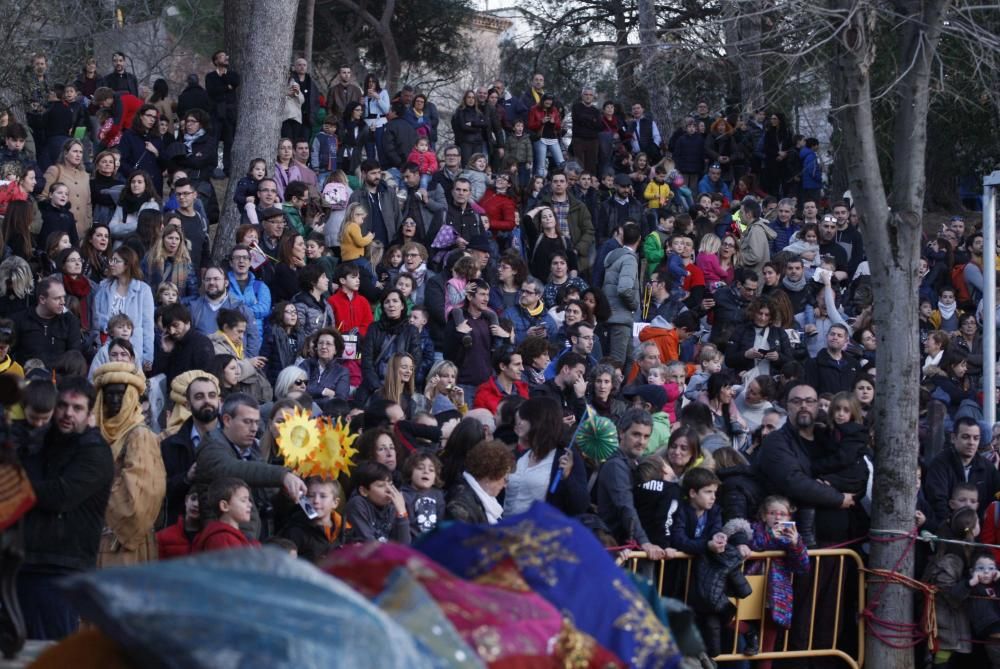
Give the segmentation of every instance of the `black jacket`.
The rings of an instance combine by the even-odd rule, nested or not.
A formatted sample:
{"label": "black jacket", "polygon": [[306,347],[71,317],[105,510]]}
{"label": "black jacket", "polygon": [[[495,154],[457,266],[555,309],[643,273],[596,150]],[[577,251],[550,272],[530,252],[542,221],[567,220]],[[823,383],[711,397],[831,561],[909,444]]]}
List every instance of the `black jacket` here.
{"label": "black jacket", "polygon": [[276,383],[277,377],[283,369],[296,363],[301,346],[301,340],[298,329],[289,334],[285,329],[275,324],[267,326],[260,354],[268,360],[265,369],[265,374],[272,386]]}
{"label": "black jacket", "polygon": [[184,141],[179,141],[172,144],[164,150],[165,157],[173,166],[183,169],[192,181],[200,181],[208,179],[211,175],[218,162],[217,149],[218,142],[217,137],[207,130],[206,133],[193,141],[189,152]]}
{"label": "black jacket", "polygon": [[29,567],[41,567],[62,571],[93,569],[95,565],[114,473],[114,464],[110,448],[96,428],[88,428],[81,434],[63,435],[54,424],[46,436],[42,450],[24,459],[24,464],[37,498],[36,504],[25,517],[24,530],[25,564]]}
{"label": "black jacket", "polygon": [[191,439],[191,432],[194,424],[192,418],[188,418],[177,432],[163,440],[160,446],[161,453],[167,477],[167,484],[164,505],[163,526],[168,526],[175,522],[184,512],[184,498],[191,486],[191,482],[187,480],[186,475],[196,458],[195,448]]}
{"label": "black jacket", "polygon": [[200,109],[210,114],[215,107],[212,101],[206,90],[199,85],[186,87],[178,97],[177,106],[177,116],[182,119],[191,109]]}
{"label": "black jacket", "polygon": [[632,539],[641,544],[648,543],[650,539],[643,527],[635,505],[633,487],[633,472],[636,463],[619,449],[602,464],[598,474],[596,492],[598,515],[619,542],[624,543]]}
{"label": "black jacket", "polygon": [[168,353],[164,352],[158,342],[154,354],[154,366],[153,375],[161,373],[166,375],[167,388],[177,376],[188,371],[200,369],[205,371],[209,370],[214,362],[215,353],[213,344],[209,338],[192,327],[183,339],[175,343],[172,351]]}
{"label": "black jacket", "polygon": [[574,390],[571,386],[565,389],[561,389],[555,384],[554,380],[545,381],[547,382],[531,392],[531,397],[549,397],[557,401],[562,408],[564,415],[573,414],[578,422],[586,409],[586,401],[585,397],[577,397]]}
{"label": "black jacket", "polygon": [[802,439],[793,424],[793,420],[789,420],[782,428],[768,435],[759,450],[752,471],[767,492],[784,495],[798,506],[811,506],[838,509],[843,501],[843,495],[834,488],[818,482],[812,472],[812,462],[825,452],[824,444],[829,435],[822,429],[817,427],[814,435],[816,440],[810,443]]}
{"label": "black jacket", "polygon": [[35,307],[26,311],[23,316],[17,320],[17,345],[14,351],[15,359],[21,364],[32,358],[41,358],[50,369],[60,355],[70,350],[81,350],[83,345],[79,320],[74,314],[67,312],[50,319],[39,318]]}
{"label": "black jacket", "polygon": [[960,458],[954,447],[946,447],[944,451],[938,454],[927,464],[923,491],[934,512],[936,521],[940,523],[946,522],[951,513],[948,504],[953,487],[958,483],[967,481],[976,485],[980,502],[979,507],[979,515],[981,519],[989,502],[1000,489],[1000,472],[986,459],[977,455],[971,461],[968,477],[965,476],[964,468]]}
{"label": "black jacket", "polygon": [[334,527],[335,532],[334,541],[328,540],[325,531],[308,518],[301,509],[296,508],[285,527],[280,530],[278,535],[291,541],[296,545],[298,557],[316,563],[326,557],[330,550],[341,545],[343,541],[343,527]]}
{"label": "black jacket", "polygon": [[448,491],[445,515],[446,519],[473,524],[486,524],[488,521],[484,507],[476,494],[463,478]]}
{"label": "black jacket", "polygon": [[748,301],[744,299],[738,286],[734,284],[718,289],[713,295],[715,306],[712,310],[714,317],[713,327],[709,339],[714,343],[725,344],[738,327],[746,322],[745,313]]}
{"label": "black jacket", "polygon": [[650,542],[658,546],[665,547],[670,547],[673,517],[680,503],[681,495],[680,487],[677,483],[654,479],[643,483],[638,483],[633,490],[633,496],[634,504],[643,528],[648,535]]}
{"label": "black jacket", "polygon": [[827,482],[841,492],[863,495],[867,488],[869,472],[864,456],[869,454],[868,441],[868,431],[865,426],[857,423],[850,422],[838,426],[833,429],[827,444],[828,451],[813,461],[812,471],[815,476]]}
{"label": "black jacket", "polygon": [[361,358],[362,384],[370,393],[381,387],[384,381],[384,368],[392,354],[406,352],[413,358],[415,369],[420,367],[422,356],[419,332],[405,320],[394,327],[390,327],[385,320],[374,321],[370,326],[361,344]]}
{"label": "black jacket", "polygon": [[488,121],[485,115],[475,107],[462,106],[454,112],[451,122],[456,144],[482,144],[484,137],[484,132],[488,126]]}
{"label": "black jacket", "polygon": [[[725,361],[727,366],[736,371],[744,371],[753,368],[756,361],[745,357],[745,352],[754,347],[756,335],[756,329],[753,323],[745,323],[733,332],[726,347]],[[770,361],[770,367],[773,373],[779,372],[784,364],[793,360],[793,354],[787,334],[783,329],[772,325],[768,329],[767,339],[769,350],[778,352],[778,361]]]}
{"label": "black jacket", "polygon": [[67,234],[73,247],[79,247],[79,240],[74,216],[69,205],[62,207],[57,207],[49,201],[43,201],[39,206],[43,222],[38,237],[41,246],[46,244],[49,235],[56,232]]}
{"label": "black jacket", "polygon": [[738,465],[737,466],[721,469],[716,472],[721,481],[721,485],[719,489],[719,504],[721,508],[723,524],[733,518],[741,518],[752,522],[756,519],[759,505],[764,497],[764,493],[757,479],[753,475],[749,465]]}
{"label": "black jacket", "polygon": [[401,169],[407,161],[409,154],[415,145],[418,138],[415,128],[407,121],[400,117],[389,121],[384,128],[383,139],[382,168],[394,168]]}
{"label": "black jacket", "polygon": [[816,357],[806,361],[804,368],[805,375],[804,380],[815,389],[818,394],[829,393],[850,392],[860,367],[858,359],[845,351],[840,361],[834,360],[825,348],[820,350]]}

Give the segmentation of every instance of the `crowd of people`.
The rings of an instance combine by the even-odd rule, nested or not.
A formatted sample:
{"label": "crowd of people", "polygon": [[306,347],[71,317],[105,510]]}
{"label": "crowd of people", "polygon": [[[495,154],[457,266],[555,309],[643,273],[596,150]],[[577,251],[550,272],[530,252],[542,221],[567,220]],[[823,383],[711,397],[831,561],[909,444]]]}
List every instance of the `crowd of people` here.
{"label": "crowd of people", "polygon": [[[693,603],[711,655],[720,654],[742,563],[752,551],[784,550],[768,574],[768,617],[786,630],[804,618],[802,587],[811,549],[867,536],[872,477],[871,408],[879,385],[870,273],[853,202],[826,193],[818,140],[794,134],[779,111],[715,109],[703,99],[678,128],[659,128],[640,103],[598,102],[590,87],[568,106],[549,93],[539,73],[519,97],[500,79],[465,92],[445,129],[429,96],[408,86],[392,93],[370,74],[359,87],[344,66],[324,97],[299,58],[289,73],[280,141],[273,158],[230,165],[240,79],[219,51],[205,77],[192,75],[176,100],[162,79],[146,91],[115,54],[112,73],[102,78],[91,59],[76,82],[53,83],[42,55],[31,60],[23,118],[1,110],[0,372],[23,377],[20,403],[9,410],[18,451],[39,500],[25,519],[26,560],[16,582],[31,638],[61,638],[77,627],[77,616],[54,583],[64,574],[265,541],[317,562],[346,541],[413,541],[447,520],[492,524],[544,501],[591,527],[609,546],[634,545],[655,561],[685,553],[697,560]],[[921,404],[943,403],[952,442],[927,458],[914,488],[917,528],[964,541],[920,554],[920,569],[939,590],[937,666],[957,666],[977,642],[999,636],[996,555],[973,546],[997,541],[998,441],[981,408],[983,253],[983,234],[958,215],[925,241],[921,262],[920,334],[925,350]],[[284,466],[275,438],[295,410],[344,419],[359,436],[351,476],[306,479]],[[213,263],[211,229],[220,212],[212,178],[238,178],[235,201],[243,219],[225,263]],[[746,655],[773,648],[775,636],[740,628],[740,647]],[[577,433],[604,427],[613,435],[603,452],[581,448]],[[994,645],[975,647],[1000,668]]]}

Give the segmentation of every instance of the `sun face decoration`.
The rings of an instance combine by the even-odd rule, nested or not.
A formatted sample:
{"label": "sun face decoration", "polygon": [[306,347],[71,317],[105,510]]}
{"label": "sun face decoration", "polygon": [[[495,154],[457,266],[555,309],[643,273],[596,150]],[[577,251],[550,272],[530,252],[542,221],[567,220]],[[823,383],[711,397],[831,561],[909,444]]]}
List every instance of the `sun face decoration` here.
{"label": "sun face decoration", "polygon": [[341,418],[334,423],[327,416],[314,420],[303,409],[297,409],[281,423],[276,438],[276,442],[287,466],[303,477],[317,476],[335,479],[342,473],[349,474],[357,451],[352,445],[358,436],[351,434]]}
{"label": "sun face decoration", "polygon": [[294,470],[299,470],[320,445],[320,431],[316,423],[305,410],[298,408],[290,414],[286,411],[284,420],[280,425],[276,439],[279,450],[285,461],[285,465]]}

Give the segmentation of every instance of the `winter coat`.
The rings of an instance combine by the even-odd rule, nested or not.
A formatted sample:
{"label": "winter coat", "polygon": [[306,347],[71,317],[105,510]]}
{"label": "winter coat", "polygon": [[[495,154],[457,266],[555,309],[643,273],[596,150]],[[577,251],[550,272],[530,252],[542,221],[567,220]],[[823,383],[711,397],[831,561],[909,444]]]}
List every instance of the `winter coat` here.
{"label": "winter coat", "polygon": [[937,625],[937,642],[940,650],[967,653],[972,652],[971,625],[966,603],[971,592],[968,582],[967,566],[964,559],[956,552],[939,549],[939,553],[931,558],[921,580],[938,588],[935,600],[935,606]]}
{"label": "winter coat", "polygon": [[216,520],[209,522],[195,538],[192,547],[192,553],[199,553],[208,551],[233,549],[256,546],[260,546],[259,542],[249,540],[242,531],[226,523]]}
{"label": "winter coat", "polygon": [[[594,242],[594,230],[589,209],[578,199],[569,195],[569,206],[567,217],[568,227],[571,241],[578,256],[578,262],[581,273],[587,271],[590,267],[588,259]],[[551,195],[544,197],[542,203],[547,206],[553,207]]]}
{"label": "winter coat", "polygon": [[222,332],[218,331],[208,336],[213,345],[216,355],[222,354],[231,355],[235,358],[240,369],[240,380],[236,386],[238,391],[250,394],[260,403],[270,401],[273,397],[273,391],[270,383],[262,372],[258,370],[247,355],[239,356],[228,338]]}
{"label": "winter coat", "polygon": [[23,523],[24,564],[30,568],[43,567],[58,571],[82,571],[95,567],[114,473],[114,464],[110,448],[96,428],[88,428],[81,434],[63,435],[54,424],[48,429],[42,449],[24,457],[22,461],[37,499],[35,506],[26,514]]}
{"label": "winter coat", "polygon": [[309,561],[315,564],[321,561],[333,549],[343,544],[344,522],[339,513],[333,511],[332,518],[331,536],[329,539],[322,526],[309,519],[301,509],[296,508],[292,514],[286,526],[277,535],[293,542],[296,546],[298,557]]}
{"label": "winter coat", "polygon": [[496,380],[496,376],[492,376],[477,387],[472,406],[474,408],[484,408],[488,410],[492,413],[496,414],[498,405],[504,398],[518,395],[526,399],[529,397],[528,387],[526,383],[522,381],[515,381],[510,394],[505,393],[500,387]]}
{"label": "winter coat", "polygon": [[799,151],[799,156],[802,167],[800,185],[803,190],[810,191],[821,190],[823,185],[822,178],[822,167],[814,150],[804,145]]}
{"label": "winter coat", "polygon": [[813,475],[825,481],[841,492],[863,496],[866,490],[869,477],[869,469],[864,459],[866,455],[873,459],[868,446],[868,430],[864,425],[850,422],[833,427],[827,444],[828,452],[813,460],[812,467]]}
{"label": "winter coat", "polygon": [[474,524],[486,525],[488,521],[484,507],[476,494],[468,484],[463,479],[457,483],[448,491],[445,512],[445,519]]}
{"label": "winter coat", "polygon": [[188,418],[181,426],[178,431],[164,439],[160,445],[161,457],[163,461],[167,480],[163,512],[164,522],[169,525],[179,518],[183,521],[184,511],[184,499],[192,484],[187,478],[187,474],[196,457],[195,448],[191,435],[194,425],[193,418]]}
{"label": "winter coat", "polygon": [[418,137],[417,132],[409,122],[400,116],[390,121],[385,125],[382,142],[382,150],[380,154],[383,169],[394,168],[401,169],[408,159],[410,152],[416,144]]}
{"label": "winter coat", "polygon": [[946,522],[951,513],[948,503],[952,490],[957,483],[967,481],[976,485],[980,502],[980,517],[985,509],[985,501],[994,499],[994,495],[1000,490],[1000,472],[987,460],[977,454],[971,461],[967,477],[960,457],[954,447],[947,446],[930,461],[925,468],[925,481],[922,489],[933,509],[938,522]]}
{"label": "winter coat", "polygon": [[168,388],[175,377],[187,371],[198,369],[205,370],[209,369],[214,360],[214,346],[207,336],[192,327],[181,341],[175,342],[173,350],[168,353],[164,352],[160,346],[156,346],[154,362],[153,374],[165,373]]}
{"label": "winter coat", "polygon": [[[397,189],[383,181],[377,186],[376,193],[388,238],[391,241],[398,233],[402,219],[399,200],[397,196]],[[348,203],[361,203],[370,211],[364,222],[362,233],[366,235],[372,231],[372,218],[369,191],[363,187],[352,192]]]}
{"label": "winter coat", "polygon": [[[149,174],[153,182],[155,193],[162,193],[163,187],[163,164],[164,146],[162,140],[157,136],[148,135],[144,136],[139,134],[135,129],[130,128],[123,131],[118,146],[121,156],[121,165],[120,172],[127,176],[138,170],[142,170]],[[148,151],[145,145],[147,141],[155,147],[157,154]]]}
{"label": "winter coat", "polygon": [[163,153],[168,155],[169,163],[184,170],[193,181],[207,180],[211,175],[218,162],[218,156],[217,152],[218,140],[212,133],[207,132],[192,142],[189,152],[184,141],[179,141],[169,146]]}
{"label": "winter coat", "polygon": [[510,156],[520,166],[533,162],[533,149],[530,137],[526,134],[517,136],[512,133],[507,135],[505,151],[505,156]]}
{"label": "winter coat", "polygon": [[283,369],[296,364],[304,340],[301,329],[296,327],[290,334],[281,326],[270,324],[264,339],[260,354],[268,360],[265,369],[265,374],[272,386],[276,383],[277,377]]}
{"label": "winter coat", "polygon": [[741,568],[743,560],[737,546],[749,544],[752,531],[747,521],[741,519],[728,522],[721,530],[727,535],[728,541],[723,553],[706,552],[699,558],[695,560],[693,568],[694,573],[688,600],[690,605],[696,612],[727,614],[735,613],[735,607],[730,600],[730,596],[740,599],[750,596],[752,589]]}
{"label": "winter coat", "polygon": [[389,504],[382,508],[375,506],[367,497],[357,494],[349,499],[345,508],[345,519],[347,527],[344,543],[355,543],[377,541],[383,543],[390,541],[409,545],[411,539],[409,520],[405,517],[399,518],[393,505]]}
{"label": "winter coat", "polygon": [[45,186],[42,192],[41,200],[47,198],[51,185],[58,182],[65,184],[69,191],[69,202],[76,224],[79,238],[92,226],[93,218],[90,183],[90,176],[83,168],[75,169],[63,163],[58,163],[49,167],[44,174],[44,180]]}
{"label": "winter coat", "polygon": [[764,497],[764,492],[757,480],[753,475],[749,465],[738,465],[717,470],[716,473],[722,482],[718,492],[718,503],[721,509],[723,523],[735,518],[741,518],[751,521],[756,518],[759,506]]}
{"label": "winter coat", "polygon": [[621,247],[609,253],[604,260],[605,274],[603,288],[611,308],[611,316],[607,319],[609,324],[627,325],[631,326],[634,321],[634,312],[640,304],[640,285],[638,273],[638,259],[634,250],[628,247]]}
{"label": "winter coat", "polygon": [[513,323],[515,335],[515,344],[519,345],[527,336],[527,331],[532,327],[540,325],[546,328],[546,338],[550,339],[556,335],[558,327],[555,321],[546,309],[536,316],[532,316],[519,304],[504,311],[503,316]]}
{"label": "winter coat", "polygon": [[158,550],[158,560],[165,560],[190,555],[193,549],[193,541],[189,539],[185,530],[183,515],[177,521],[156,533],[156,539]]}
{"label": "winter coat", "polygon": [[821,507],[829,509],[839,509],[844,495],[832,487],[818,482],[812,472],[812,462],[822,451],[822,442],[829,437],[823,429],[817,428],[814,433],[815,441],[811,443],[804,442],[793,423],[788,422],[780,429],[768,435],[759,449],[752,471],[766,491],[787,496],[795,505]]}
{"label": "winter coat", "polygon": [[764,219],[758,218],[745,230],[739,242],[743,267],[754,270],[758,276],[762,276],[762,268],[770,259],[770,253],[771,243],[777,234],[767,223]]}
{"label": "winter coat", "polygon": [[636,463],[631,457],[619,449],[602,464],[598,473],[596,492],[598,515],[618,542],[623,543],[633,539],[640,544],[650,543],[650,538],[646,533],[635,506],[633,476]]}
{"label": "winter coat", "polygon": [[394,326],[389,325],[385,320],[376,321],[371,324],[361,344],[361,365],[363,379],[362,383],[370,393],[383,386],[386,365],[394,353],[408,353],[413,359],[415,368],[420,366],[422,358],[419,333],[414,326],[410,325],[405,318],[400,323]]}
{"label": "winter coat", "polygon": [[671,540],[673,517],[681,502],[681,491],[678,483],[654,479],[649,481],[637,483],[633,490],[634,505],[642,526],[649,538],[650,542],[657,546],[669,548]]}
{"label": "winter coat", "polygon": [[792,578],[793,574],[808,574],[810,567],[809,557],[804,541],[800,539],[797,544],[791,545],[786,541],[771,534],[761,521],[753,524],[753,534],[750,544],[751,550],[758,552],[779,550],[786,552],[786,558],[772,559],[767,576],[767,597],[772,619],[781,627],[787,629],[791,626],[793,609],[793,595]]}
{"label": "winter coat", "polygon": [[[129,317],[133,324],[131,342],[136,352],[136,356],[142,364],[148,363],[152,364],[154,360],[155,346],[154,302],[152,292],[148,284],[140,280],[130,280],[123,310]],[[117,286],[116,279],[105,279],[100,285],[94,297],[94,328],[102,332],[107,331]]]}
{"label": "winter coat", "polygon": [[[727,367],[737,371],[743,371],[751,369],[755,366],[756,360],[745,357],[745,353],[754,346],[756,338],[756,328],[752,322],[746,322],[735,330],[730,337],[725,349],[725,362]],[[783,329],[773,325],[768,327],[767,340],[769,350],[778,352],[778,361],[769,361],[772,374],[780,371],[784,364],[793,360],[793,354],[787,334]]]}
{"label": "winter coat", "polygon": [[307,384],[306,391],[317,401],[324,399],[323,390],[328,388],[334,390],[335,397],[347,400],[350,396],[350,375],[347,369],[338,361],[334,360],[321,370],[318,360],[314,358],[308,358],[299,363],[299,367],[307,372]]}
{"label": "winter coat", "polygon": [[[554,138],[559,138],[562,133],[562,118],[559,109],[554,105],[548,110],[543,109],[540,103],[533,106],[529,109],[526,127],[532,134],[532,139],[536,140],[545,135],[545,125],[550,126],[550,131]],[[544,120],[545,115],[550,113],[552,120],[550,123],[546,124]]]}
{"label": "winter coat", "polygon": [[39,204],[39,208],[42,218],[42,226],[38,235],[39,245],[44,245],[51,234],[56,232],[67,234],[73,247],[79,249],[79,238],[71,207],[67,203],[66,207],[57,207],[50,201],[44,201]]}
{"label": "winter coat", "polygon": [[267,284],[256,278],[252,272],[248,273],[249,279],[245,289],[241,289],[234,273],[231,271],[227,273],[229,284],[229,294],[241,302],[251,312],[255,319],[253,323],[257,329],[262,340],[264,332],[264,321],[270,317],[272,301],[271,292]]}
{"label": "winter coat", "polygon": [[[113,240],[123,240],[137,232],[139,214],[145,210],[151,210],[160,211],[160,206],[155,200],[151,199],[142,203],[137,211],[130,213],[126,213],[124,207],[120,204],[116,206],[113,214],[108,222],[108,225]],[[150,279],[146,281],[152,286],[159,285]]]}
{"label": "winter coat", "polygon": [[643,218],[643,203],[635,197],[629,197],[623,202],[619,201],[616,194],[603,202],[599,205],[595,230],[598,245],[602,245],[607,240],[611,238],[612,233],[618,225],[624,224],[625,221],[641,222]]}
{"label": "winter coat", "polygon": [[488,126],[487,118],[477,107],[464,106],[457,109],[452,116],[451,123],[456,144],[461,145],[483,144],[483,132]]}
{"label": "winter coat", "polygon": [[844,351],[839,361],[833,359],[824,347],[814,358],[807,360],[804,366],[804,380],[815,389],[818,394],[828,393],[835,394],[839,392],[850,392],[861,367],[857,358]]}
{"label": "winter coat", "polygon": [[705,170],[705,139],[699,132],[689,133],[685,132],[676,138],[671,149],[676,169],[683,174],[694,174],[701,175]]}
{"label": "winter coat", "polygon": [[490,232],[509,232],[515,228],[515,216],[517,209],[516,200],[509,194],[500,194],[491,188],[487,188],[486,192],[479,201],[479,205],[483,208],[490,223]]}

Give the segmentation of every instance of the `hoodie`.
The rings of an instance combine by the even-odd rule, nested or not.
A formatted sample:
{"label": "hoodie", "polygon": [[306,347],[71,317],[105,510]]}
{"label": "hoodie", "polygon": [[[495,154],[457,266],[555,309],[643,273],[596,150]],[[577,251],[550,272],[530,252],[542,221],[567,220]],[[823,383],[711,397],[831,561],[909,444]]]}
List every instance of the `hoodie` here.
{"label": "hoodie", "polygon": [[777,232],[770,227],[764,219],[758,217],[744,232],[740,241],[740,249],[742,256],[742,260],[744,268],[753,269],[759,277],[762,272],[763,265],[770,260],[770,248],[772,240],[777,236]]}
{"label": "hoodie", "polygon": [[608,319],[608,324],[627,325],[631,326],[634,322],[634,313],[640,303],[640,293],[638,271],[638,259],[635,251],[628,247],[620,247],[608,253],[604,260],[605,274],[603,289],[608,299],[611,310],[611,315]]}

